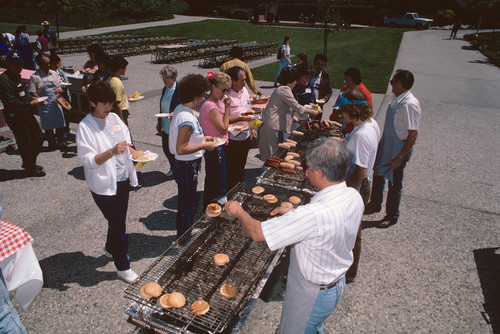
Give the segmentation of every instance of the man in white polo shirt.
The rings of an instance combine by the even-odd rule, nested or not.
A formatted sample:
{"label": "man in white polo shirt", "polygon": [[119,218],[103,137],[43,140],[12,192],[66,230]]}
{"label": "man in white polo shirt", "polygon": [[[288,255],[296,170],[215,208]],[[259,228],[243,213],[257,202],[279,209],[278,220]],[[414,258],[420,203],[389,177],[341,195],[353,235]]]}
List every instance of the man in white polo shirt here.
{"label": "man in white polo shirt", "polygon": [[353,261],[353,247],[364,208],[362,198],[354,188],[347,187],[345,181],[349,160],[349,153],[343,144],[331,138],[320,138],[310,144],[306,152],[307,174],[312,184],[320,190],[311,200],[309,204],[293,209],[279,207],[272,211],[271,215],[283,214],[282,216],[263,222],[253,219],[241,206],[238,202],[230,201],[225,204],[226,212],[239,220],[246,233],[255,241],[265,241],[272,251],[291,245],[290,263],[285,297],[281,316],[279,334],[308,333],[322,333],[324,320],[332,313],[340,301],[345,288],[345,274]]}

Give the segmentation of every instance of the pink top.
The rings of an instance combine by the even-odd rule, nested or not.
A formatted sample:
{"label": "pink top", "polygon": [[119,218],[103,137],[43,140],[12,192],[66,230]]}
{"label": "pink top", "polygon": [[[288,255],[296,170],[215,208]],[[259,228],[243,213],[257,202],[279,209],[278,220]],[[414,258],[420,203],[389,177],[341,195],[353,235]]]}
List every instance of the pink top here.
{"label": "pink top", "polygon": [[222,138],[228,141],[228,133],[224,134],[224,135],[219,132],[211,120],[209,116],[209,111],[213,109],[217,109],[222,120],[224,113],[225,108],[223,100],[218,100],[220,101],[215,102],[209,98],[206,98],[203,102],[200,108],[199,122],[205,135],[209,136]]}

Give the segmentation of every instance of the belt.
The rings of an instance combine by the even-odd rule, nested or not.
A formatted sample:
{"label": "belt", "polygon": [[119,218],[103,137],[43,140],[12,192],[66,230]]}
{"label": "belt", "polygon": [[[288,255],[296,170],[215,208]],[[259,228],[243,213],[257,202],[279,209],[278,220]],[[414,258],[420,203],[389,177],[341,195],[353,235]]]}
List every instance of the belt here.
{"label": "belt", "polygon": [[320,290],[327,290],[335,287],[337,283],[342,279],[340,278],[336,280],[331,283],[327,284],[320,285]]}

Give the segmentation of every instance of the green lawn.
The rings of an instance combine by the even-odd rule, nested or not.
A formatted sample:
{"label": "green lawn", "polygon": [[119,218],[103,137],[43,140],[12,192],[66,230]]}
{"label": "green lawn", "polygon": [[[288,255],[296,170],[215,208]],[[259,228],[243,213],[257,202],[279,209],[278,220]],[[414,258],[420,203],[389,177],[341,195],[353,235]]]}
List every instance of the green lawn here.
{"label": "green lawn", "polygon": [[[1,33],[8,32],[14,35],[17,28],[17,27],[22,24],[6,23],[0,23],[0,31]],[[36,35],[36,31],[39,30],[43,30],[43,26],[39,25],[28,24],[24,24],[26,27],[26,32],[30,35]],[[60,25],[60,32],[67,31],[77,30],[80,28],[68,27],[61,27]],[[52,29],[56,30],[56,26],[51,26]]]}
{"label": "green lawn", "polygon": [[[326,70],[329,74],[334,88],[341,88],[343,84],[343,72],[349,67],[354,66],[359,67],[363,75],[363,81],[370,91],[377,93],[385,93],[395,61],[404,29],[392,28],[366,28],[340,31],[334,33],[329,37],[328,46],[328,55],[329,59]],[[293,55],[304,51],[312,61],[315,54],[323,51],[323,35],[321,29],[311,29],[257,25],[245,21],[207,20],[199,22],[136,30],[149,36],[182,36],[191,39],[205,40],[210,39],[234,39],[242,42],[259,41],[274,41],[279,45],[287,34],[292,35],[291,50]],[[278,65],[273,63],[252,70],[257,80],[273,81]],[[122,31],[123,35],[133,33],[132,31]]]}

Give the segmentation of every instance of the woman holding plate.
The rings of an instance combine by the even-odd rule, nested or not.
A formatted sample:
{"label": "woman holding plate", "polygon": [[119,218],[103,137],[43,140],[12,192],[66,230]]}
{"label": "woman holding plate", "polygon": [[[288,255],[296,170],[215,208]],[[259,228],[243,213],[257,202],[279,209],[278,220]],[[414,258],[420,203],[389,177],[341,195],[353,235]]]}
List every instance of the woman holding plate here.
{"label": "woman holding plate", "polygon": [[[210,72],[208,78],[211,85],[211,90],[209,95],[203,102],[200,109],[200,124],[205,135],[223,139],[226,145],[228,141],[228,133],[231,99],[225,94],[231,87],[231,79],[229,75],[222,72],[216,73]],[[203,205],[205,207],[212,202],[217,201],[224,203],[227,189],[226,168],[225,155],[221,144],[216,150],[204,153],[206,175],[205,180]],[[218,141],[222,143],[222,139]]]}
{"label": "woman holding plate", "polygon": [[134,153],[128,128],[116,114],[111,113],[116,97],[109,84],[102,82],[96,82],[87,89],[88,95],[93,110],[80,122],[76,135],[78,157],[84,165],[85,178],[95,202],[108,222],[108,229],[107,238],[104,250],[105,256],[112,257],[117,270],[117,276],[126,282],[131,283],[137,278],[137,274],[131,269],[128,254],[128,239],[126,233],[126,219],[129,195],[129,183],[136,187],[138,183],[136,172],[130,155]]}
{"label": "woman holding plate", "polygon": [[198,74],[189,74],[179,81],[177,90],[180,103],[175,109],[170,126],[169,145],[170,152],[175,154],[173,170],[175,180],[178,186],[178,198],[176,223],[177,233],[177,239],[181,236],[191,227],[197,203],[196,198],[196,193],[198,181],[198,175],[201,164],[201,159],[205,150],[212,151],[217,147],[213,137],[205,137],[193,109],[201,104],[204,98],[206,93],[210,88],[210,84],[206,78]]}

